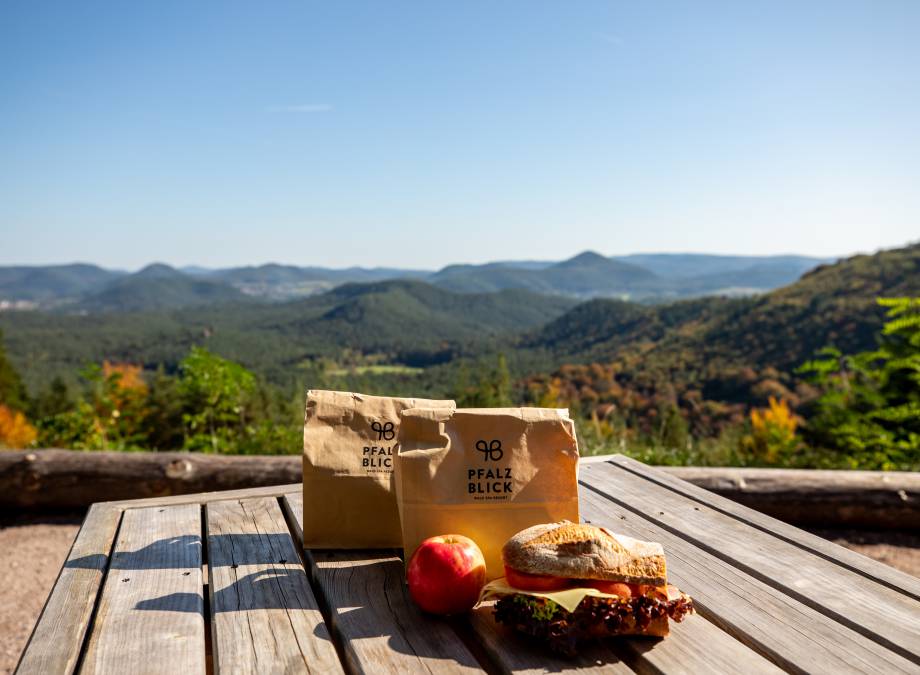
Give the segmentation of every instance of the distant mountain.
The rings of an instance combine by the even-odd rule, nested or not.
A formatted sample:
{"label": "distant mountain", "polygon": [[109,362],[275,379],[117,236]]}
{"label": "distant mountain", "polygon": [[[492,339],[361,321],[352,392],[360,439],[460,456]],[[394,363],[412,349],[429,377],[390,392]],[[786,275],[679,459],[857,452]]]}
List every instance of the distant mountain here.
{"label": "distant mountain", "polygon": [[187,278],[186,274],[164,263],[151,263],[140,270],[126,277],[126,279],[143,280],[183,279]]}
{"label": "distant mountain", "polygon": [[653,286],[657,284],[657,275],[645,268],[607,258],[595,252],[587,251],[538,272],[563,294],[586,296],[628,294],[632,291]]}
{"label": "distant mountain", "polygon": [[[132,311],[158,307],[179,307],[209,301],[233,300],[235,296],[207,283],[228,286],[253,299],[277,302],[312,296],[347,283],[370,283],[394,279],[420,279],[447,290],[463,293],[484,293],[512,289],[584,299],[603,297],[655,302],[710,295],[752,295],[791,283],[808,270],[827,260],[797,256],[724,256],[685,254],[641,254],[609,258],[590,250],[563,261],[502,261],[476,265],[450,265],[438,271],[391,268],[352,268],[338,269],[271,264],[218,269],[188,266],[178,270],[158,262],[132,275],[87,265],[36,267],[0,267],[0,301],[37,303],[41,308],[78,304],[91,312],[101,307],[116,312],[120,306]],[[138,281],[155,279],[161,282],[170,277],[174,282],[162,284],[163,302],[157,302],[157,293]]]}
{"label": "distant mountain", "polygon": [[99,291],[86,296],[76,305],[80,310],[96,312],[130,312],[180,308],[219,303],[237,302],[245,299],[244,294],[228,284],[190,276],[164,264],[152,264],[135,273],[115,280]]}
{"label": "distant mountain", "polygon": [[67,265],[0,267],[0,300],[24,300],[38,302],[60,301],[77,297],[100,288],[109,282],[121,277],[125,273],[103,269],[97,266],[88,264],[69,264]]}
{"label": "distant mountain", "polygon": [[727,295],[750,295],[794,283],[807,271],[816,267],[817,263],[807,266],[801,263],[773,261],[760,263],[734,270],[716,271],[679,280],[684,288],[691,293],[700,295],[712,293]]}
{"label": "distant mountain", "polygon": [[597,253],[588,251],[567,260],[542,266],[533,264],[522,266],[505,263],[493,263],[482,265],[453,265],[445,268],[428,278],[430,282],[443,288],[459,292],[484,292],[516,288],[542,293],[586,297],[601,295],[628,295],[635,289],[653,286],[656,278],[654,274],[643,268],[607,258]]}
{"label": "distant mountain", "polygon": [[782,281],[768,280],[761,278],[759,283],[746,283],[742,285],[770,288],[794,281],[805,272],[821,264],[833,262],[834,258],[824,258],[789,255],[761,256],[735,256],[704,254],[662,254],[634,254],[622,256],[614,256],[613,259],[640,266],[666,279],[686,279],[727,274],[742,274],[749,270],[768,270],[775,269]]}
{"label": "distant mountain", "polygon": [[420,279],[427,277],[431,272],[414,270],[390,268],[366,268],[354,267],[342,269],[333,269],[317,267],[302,267],[274,264],[266,264],[259,266],[252,266],[215,270],[207,274],[210,278],[227,282],[248,295],[275,300],[284,300],[307,296],[322,292],[344,283],[359,282],[371,282],[397,278]]}
{"label": "distant mountain", "polygon": [[561,294],[579,298],[610,297],[643,301],[658,301],[717,294],[731,296],[757,294],[795,281],[806,271],[828,260],[795,256],[724,256],[685,254],[642,254],[607,258],[595,252],[588,251],[562,262],[517,264],[508,262],[479,265],[451,265],[428,277],[433,284],[459,292],[483,292],[505,288],[523,288],[543,293]]}

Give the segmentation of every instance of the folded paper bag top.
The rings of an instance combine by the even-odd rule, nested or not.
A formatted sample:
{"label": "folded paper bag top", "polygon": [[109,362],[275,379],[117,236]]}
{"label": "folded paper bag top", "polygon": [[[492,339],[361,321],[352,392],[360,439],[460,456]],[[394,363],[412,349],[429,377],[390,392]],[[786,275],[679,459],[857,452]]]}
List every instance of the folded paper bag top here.
{"label": "folded paper bag top", "polygon": [[578,453],[574,424],[565,410],[534,408],[457,409],[413,408],[402,412],[394,475],[406,561],[425,538],[442,534],[462,534],[474,540],[484,552],[488,579],[504,576],[500,549],[511,536],[532,525],[563,520],[578,522],[577,466]]}
{"label": "folded paper bag top", "polygon": [[305,548],[399,548],[402,544],[398,512],[392,482],[392,468],[396,447],[400,412],[409,407],[454,407],[453,401],[373,396],[349,392],[310,390],[307,394],[304,429],[303,474],[303,536]]}

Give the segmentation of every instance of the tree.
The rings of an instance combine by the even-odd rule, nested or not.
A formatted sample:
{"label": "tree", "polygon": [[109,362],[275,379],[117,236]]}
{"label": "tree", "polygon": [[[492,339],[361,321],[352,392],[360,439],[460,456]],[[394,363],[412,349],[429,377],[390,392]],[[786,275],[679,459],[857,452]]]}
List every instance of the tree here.
{"label": "tree", "polygon": [[22,410],[26,408],[27,400],[27,392],[20,376],[8,359],[3,345],[2,332],[0,332],[0,403],[4,404],[10,408],[18,410]]}
{"label": "tree", "polygon": [[511,377],[504,354],[498,354],[494,367],[481,362],[476,372],[474,385],[468,384],[468,375],[464,365],[460,371],[453,396],[459,407],[505,407],[513,405],[511,386]]}
{"label": "tree", "polygon": [[241,365],[215,355],[200,347],[193,347],[190,353],[180,364],[181,375],[179,389],[185,411],[182,416],[185,432],[185,449],[217,452],[224,451],[246,432],[247,406],[256,388],[256,377]]}
{"label": "tree", "polygon": [[799,370],[810,375],[810,379],[822,392],[813,404],[805,431],[810,442],[848,454],[853,466],[882,469],[914,469],[920,466],[920,298],[878,299],[880,305],[887,308],[887,320],[884,326],[878,349],[847,355],[830,346],[820,351],[817,358],[804,364]]}
{"label": "tree", "polygon": [[780,463],[786,465],[801,448],[801,444],[795,434],[799,421],[790,409],[785,399],[778,400],[770,395],[768,408],[762,409],[752,409],[750,413],[751,433],[742,438],[742,448],[754,463],[772,465]]}
{"label": "tree", "polygon": [[23,413],[12,409],[0,403],[0,448],[24,448],[34,443],[37,437],[37,431],[28,421]]}
{"label": "tree", "polygon": [[102,366],[93,363],[82,370],[81,376],[86,386],[85,396],[81,397],[72,408],[39,419],[40,444],[46,447],[64,447],[89,450],[135,450],[144,448],[145,440],[143,422],[146,412],[147,387],[142,378],[140,366],[128,364],[115,364],[105,361]]}
{"label": "tree", "polygon": [[31,400],[30,411],[31,417],[36,420],[60,414],[72,408],[73,404],[68,386],[60,376],[55,376],[47,388]]}
{"label": "tree", "polygon": [[183,418],[183,401],[179,389],[178,378],[167,374],[161,365],[149,378],[146,411],[144,422],[145,447],[151,450],[162,451],[182,449],[185,438]]}

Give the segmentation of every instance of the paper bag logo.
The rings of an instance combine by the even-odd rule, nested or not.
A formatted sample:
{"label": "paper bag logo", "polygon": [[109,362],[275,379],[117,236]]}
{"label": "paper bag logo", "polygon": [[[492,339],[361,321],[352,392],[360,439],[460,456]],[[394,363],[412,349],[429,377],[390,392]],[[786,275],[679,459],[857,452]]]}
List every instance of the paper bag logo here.
{"label": "paper bag logo", "polygon": [[[468,493],[474,500],[479,501],[508,500],[513,490],[512,472],[511,467],[503,467],[495,465],[485,467],[481,466],[474,468],[468,468]],[[500,462],[504,456],[501,440],[497,439],[487,440],[481,439],[476,441],[474,447],[482,456],[482,462]]]}
{"label": "paper bag logo", "polygon": [[374,421],[371,425],[372,430],[378,434],[378,441],[383,440],[389,441],[395,438],[394,422],[386,422],[382,424],[378,421]]}
{"label": "paper bag logo", "polygon": [[391,421],[382,422],[373,420],[370,425],[372,430],[377,436],[376,440],[381,445],[367,445],[363,447],[362,466],[370,473],[392,473],[392,459],[394,446],[384,446],[381,442],[394,440],[396,433],[395,424]]}
{"label": "paper bag logo", "polygon": [[501,445],[501,441],[496,439],[488,442],[488,443],[484,440],[478,440],[475,446],[478,451],[482,452],[484,461],[500,461],[504,455]]}

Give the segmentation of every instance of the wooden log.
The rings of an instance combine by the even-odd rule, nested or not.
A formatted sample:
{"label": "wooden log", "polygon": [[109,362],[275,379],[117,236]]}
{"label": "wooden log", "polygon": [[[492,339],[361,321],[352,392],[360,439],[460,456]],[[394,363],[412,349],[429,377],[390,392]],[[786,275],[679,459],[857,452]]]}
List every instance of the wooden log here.
{"label": "wooden log", "polygon": [[[193,453],[132,453],[56,450],[0,452],[0,509],[45,508],[84,508],[95,502],[162,497],[208,491],[240,489],[297,483],[302,480],[301,455],[228,456]],[[920,529],[920,473],[712,467],[660,467],[662,471],[778,519],[800,526],[905,529]],[[584,464],[610,460],[611,456],[582,458]]]}
{"label": "wooden log", "polygon": [[798,525],[900,529],[920,529],[920,472],[893,472],[741,468],[659,467],[664,472],[783,521]]}
{"label": "wooden log", "polygon": [[95,502],[112,501],[296,483],[302,480],[301,456],[229,456],[179,452],[155,453],[92,452],[63,450],[37,450],[33,451],[0,452],[0,508],[84,508]]}

